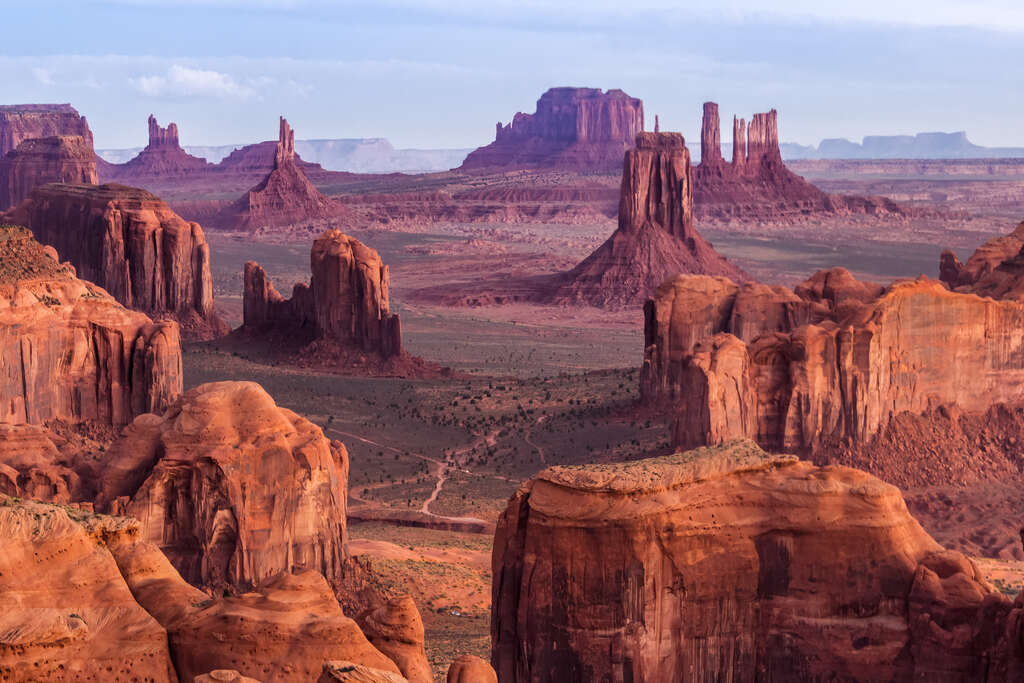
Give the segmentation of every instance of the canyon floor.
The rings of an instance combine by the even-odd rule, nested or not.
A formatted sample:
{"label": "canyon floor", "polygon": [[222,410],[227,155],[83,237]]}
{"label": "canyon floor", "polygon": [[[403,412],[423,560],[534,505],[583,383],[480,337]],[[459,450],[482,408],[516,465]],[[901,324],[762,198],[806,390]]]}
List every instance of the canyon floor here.
{"label": "canyon floor", "polygon": [[[600,244],[616,228],[612,219],[575,223],[428,223],[397,229],[345,229],[378,250],[392,272],[392,310],[401,315],[405,346],[410,353],[452,368],[454,377],[425,380],[351,377],[278,365],[265,350],[221,341],[189,345],[184,360],[186,388],[225,378],[259,381],[281,404],[315,421],[349,448],[352,552],[374,567],[388,586],[413,595],[423,615],[434,670],[464,651],[487,657],[490,601],[490,550],[492,525],[519,483],[551,464],[611,462],[667,453],[669,418],[637,408],[638,370],[642,356],[642,312],[478,302],[470,294],[479,283],[509,281],[568,269]],[[971,205],[971,213],[917,221],[888,222],[870,218],[813,219],[790,225],[713,224],[699,227],[721,252],[763,281],[791,284],[824,267],[845,266],[861,278],[882,282],[924,274],[936,278],[940,251],[949,246],[965,257],[982,241],[1013,229],[1011,215],[1024,216],[1024,185],[1012,180],[999,205],[986,210],[983,198]],[[988,557],[981,566],[1003,591],[1014,593],[1024,585],[1024,564],[1014,528],[995,526],[1002,507],[1015,499],[1009,490],[994,495],[978,488],[905,492],[911,509],[941,543]],[[209,231],[217,309],[232,327],[241,322],[242,265],[248,260],[259,261],[286,297],[292,282],[308,280],[309,235],[296,234],[268,239]],[[934,201],[932,207],[952,211],[956,202]]]}

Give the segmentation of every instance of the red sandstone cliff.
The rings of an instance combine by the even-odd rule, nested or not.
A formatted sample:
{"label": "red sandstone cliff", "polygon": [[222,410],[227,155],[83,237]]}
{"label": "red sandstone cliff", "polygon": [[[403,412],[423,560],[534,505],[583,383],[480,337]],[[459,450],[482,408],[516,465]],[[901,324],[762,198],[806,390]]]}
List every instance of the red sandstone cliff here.
{"label": "red sandstone cliff", "polygon": [[552,299],[564,303],[586,303],[599,306],[616,307],[635,305],[645,300],[666,279],[680,273],[698,273],[725,276],[741,282],[747,275],[723,257],[694,228],[690,154],[680,133],[658,133],[637,134],[636,147],[626,153],[623,169],[617,230],[602,246],[561,279]]}
{"label": "red sandstone cliff", "polygon": [[225,334],[227,330],[214,311],[209,247],[199,224],[184,221],[160,199],[143,190],[117,185],[90,186],[52,184],[35,189],[26,201],[3,216],[6,221],[30,227],[40,241],[53,246],[75,266],[80,276],[106,289],[125,306],[145,312],[158,318],[170,317],[180,322],[187,337],[205,339]]}
{"label": "red sandstone cliff", "polygon": [[273,169],[263,180],[230,206],[223,210],[214,223],[225,229],[254,231],[260,229],[285,227],[303,223],[312,223],[344,215],[346,211],[344,206],[325,196],[311,183],[295,159],[294,132],[282,116],[280,120],[280,135],[275,150]]}
{"label": "red sandstone cliff", "polygon": [[284,301],[260,266],[253,261],[245,265],[244,324],[246,330],[255,333],[276,333],[291,337],[300,336],[305,341],[323,340],[371,354],[376,354],[385,359],[403,355],[399,317],[389,312],[389,272],[376,251],[337,230],[326,232],[314,241],[310,257],[311,285],[296,284],[291,299]]}
{"label": "red sandstone cliff", "polygon": [[497,124],[495,141],[470,153],[460,168],[466,170],[545,167],[570,169],[587,172],[612,172],[618,168],[622,155],[644,127],[642,102],[619,90],[603,92],[599,89],[561,87],[550,89],[540,97],[534,114],[517,113],[510,124]]}
{"label": "red sandstone cliff", "polygon": [[215,167],[204,159],[189,155],[179,144],[178,129],[176,123],[171,123],[165,128],[160,127],[155,117],[151,114],[148,120],[148,144],[137,156],[123,164],[106,164],[100,169],[104,182],[124,182],[133,184],[141,180],[155,178],[172,178],[197,175],[211,172]]}
{"label": "red sandstone cliff", "polygon": [[91,141],[79,136],[55,136],[44,138],[31,138],[24,141],[15,149],[0,159],[0,211],[22,202],[34,188],[49,183],[94,184],[98,182],[95,157]]}
{"label": "red sandstone cliff", "polygon": [[1013,605],[984,580],[970,559],[939,546],[909,514],[898,489],[860,471],[843,467],[817,467],[788,455],[769,456],[749,442],[732,442],[728,446],[621,464],[549,468],[520,488],[499,521],[493,552],[492,661],[502,681],[654,681],[1015,680],[1024,672],[1021,646],[1023,602]]}
{"label": "red sandstone cliff", "polygon": [[30,139],[57,136],[78,136],[84,138],[91,148],[93,140],[87,121],[69,104],[26,104],[24,105],[0,105],[0,158],[15,149],[24,141]]}
{"label": "red sandstone cliff", "polygon": [[53,249],[38,244],[24,228],[3,227],[0,234],[0,423],[39,423],[55,417],[74,422],[90,419],[121,426],[142,413],[162,410],[182,392],[182,372],[178,326],[174,322],[154,323],[144,314],[127,310],[100,287],[75,277],[72,269],[57,263]]}

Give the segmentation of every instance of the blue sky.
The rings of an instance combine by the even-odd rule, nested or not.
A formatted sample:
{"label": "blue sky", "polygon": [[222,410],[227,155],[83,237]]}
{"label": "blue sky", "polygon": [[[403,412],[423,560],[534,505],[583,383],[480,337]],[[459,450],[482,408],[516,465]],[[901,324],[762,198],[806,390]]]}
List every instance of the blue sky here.
{"label": "blue sky", "polygon": [[777,107],[783,140],[815,144],[822,138],[965,129],[978,144],[1024,146],[1024,4],[1008,0],[835,2],[802,0],[700,2],[577,0],[381,0],[0,0],[5,39],[0,46],[0,102],[71,102],[88,117],[99,148],[144,145],[148,113],[179,124],[184,144],[224,144],[273,138],[279,113],[288,116],[300,137],[387,137],[398,147],[474,147],[492,140],[495,121],[508,121],[517,110],[532,112],[537,98],[547,88],[560,84],[621,89],[644,100],[650,127],[657,112],[665,129],[680,130],[691,139],[699,132],[700,104],[707,99],[720,101],[723,119]]}

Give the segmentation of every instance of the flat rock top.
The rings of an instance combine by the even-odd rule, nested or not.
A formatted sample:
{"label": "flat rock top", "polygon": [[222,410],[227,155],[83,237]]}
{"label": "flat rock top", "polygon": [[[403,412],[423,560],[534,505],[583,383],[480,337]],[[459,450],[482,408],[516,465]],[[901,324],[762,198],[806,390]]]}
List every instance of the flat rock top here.
{"label": "flat rock top", "polygon": [[555,466],[541,472],[536,478],[556,485],[583,491],[622,494],[641,493],[669,489],[688,484],[718,478],[737,473],[764,470],[796,464],[797,456],[765,453],[756,443],[749,440],[736,440],[717,447],[706,447],[662,457],[622,463]]}
{"label": "flat rock top", "polygon": [[148,191],[143,189],[112,183],[100,185],[65,183],[50,183],[34,190],[33,195],[47,198],[60,197],[70,197],[90,200],[100,203],[108,201],[129,201],[164,205],[163,201]]}
{"label": "flat rock top", "polygon": [[36,242],[31,231],[23,227],[8,225],[0,225],[0,284],[9,284],[28,279],[73,279],[73,274],[70,268],[59,263],[54,257],[54,250]]}

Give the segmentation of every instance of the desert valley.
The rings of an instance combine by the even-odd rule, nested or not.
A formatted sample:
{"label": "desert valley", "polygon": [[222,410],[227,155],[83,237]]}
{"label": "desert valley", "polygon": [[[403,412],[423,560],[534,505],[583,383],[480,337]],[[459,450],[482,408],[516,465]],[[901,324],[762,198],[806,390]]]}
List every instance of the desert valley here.
{"label": "desert valley", "polygon": [[265,121],[266,141],[236,145],[209,161],[182,145],[194,133],[159,108],[137,127],[149,143],[128,153],[97,149],[92,126],[107,113],[47,102],[0,105],[0,681],[507,683],[557,681],[1021,681],[1024,670],[1024,150],[971,148],[964,156],[922,156],[927,137],[796,149],[779,139],[787,110],[731,111],[710,100],[670,125],[639,98],[613,87],[552,87],[495,126],[493,141],[469,151],[365,145],[349,171],[332,168],[344,141],[298,139],[287,115]]}

